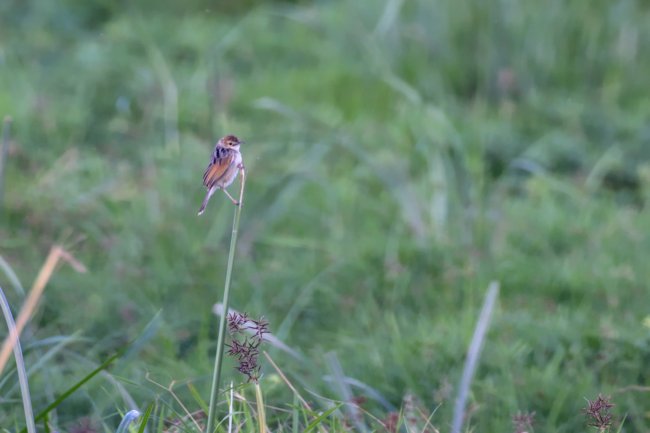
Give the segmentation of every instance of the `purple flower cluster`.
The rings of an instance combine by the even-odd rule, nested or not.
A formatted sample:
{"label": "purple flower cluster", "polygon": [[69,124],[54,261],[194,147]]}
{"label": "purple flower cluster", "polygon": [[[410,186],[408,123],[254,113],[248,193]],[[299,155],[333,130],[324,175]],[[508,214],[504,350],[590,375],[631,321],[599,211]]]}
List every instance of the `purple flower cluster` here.
{"label": "purple flower cluster", "polygon": [[608,430],[612,424],[612,415],[610,410],[614,405],[609,398],[598,395],[597,399],[592,401],[588,400],[587,407],[583,411],[589,420],[588,425],[598,428],[602,432]]}
{"label": "purple flower cluster", "polygon": [[260,373],[259,356],[259,348],[264,339],[264,335],[269,333],[268,326],[268,322],[262,316],[259,320],[250,319],[246,313],[231,312],[227,317],[229,332],[231,336],[231,344],[228,344],[229,349],[227,353],[238,361],[237,370],[248,377],[248,381],[258,382]]}

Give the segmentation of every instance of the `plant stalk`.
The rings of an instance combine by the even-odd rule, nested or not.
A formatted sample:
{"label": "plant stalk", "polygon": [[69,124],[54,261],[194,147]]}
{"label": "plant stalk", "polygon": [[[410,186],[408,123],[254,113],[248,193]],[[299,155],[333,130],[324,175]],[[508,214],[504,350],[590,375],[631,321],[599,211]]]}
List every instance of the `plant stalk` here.
{"label": "plant stalk", "polygon": [[206,433],[214,433],[219,391],[225,344],[225,335],[227,318],[229,307],[230,290],[233,265],[238,235],[239,224],[243,202],[243,198],[245,181],[245,170],[241,167],[241,183],[239,200],[239,204],[235,209],[231,239],[222,301],[223,309],[219,324],[217,345],[211,389]]}
{"label": "plant stalk", "polygon": [[262,392],[261,388],[258,381],[256,381],[255,384],[256,399],[258,420],[259,433],[267,433],[266,424],[266,420],[265,409]]}

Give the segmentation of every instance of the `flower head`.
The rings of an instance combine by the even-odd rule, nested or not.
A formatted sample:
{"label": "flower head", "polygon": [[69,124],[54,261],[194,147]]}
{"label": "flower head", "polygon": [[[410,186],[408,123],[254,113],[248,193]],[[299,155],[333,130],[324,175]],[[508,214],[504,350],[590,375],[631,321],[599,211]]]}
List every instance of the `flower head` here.
{"label": "flower head", "polygon": [[611,427],[613,417],[609,410],[614,406],[608,397],[603,397],[600,393],[594,401],[587,400],[587,407],[582,410],[585,413],[588,420],[588,425],[598,428],[602,433]]}
{"label": "flower head", "polygon": [[[231,335],[231,344],[226,345],[229,346],[228,355],[236,359],[238,363],[237,370],[248,377],[248,381],[258,381],[261,367],[258,363],[259,355],[259,348],[264,339],[264,335],[269,333],[268,326],[268,322],[263,317],[258,320],[250,319],[246,313],[233,312],[228,314],[227,318],[228,322],[228,328]],[[247,333],[251,335],[241,335]]]}

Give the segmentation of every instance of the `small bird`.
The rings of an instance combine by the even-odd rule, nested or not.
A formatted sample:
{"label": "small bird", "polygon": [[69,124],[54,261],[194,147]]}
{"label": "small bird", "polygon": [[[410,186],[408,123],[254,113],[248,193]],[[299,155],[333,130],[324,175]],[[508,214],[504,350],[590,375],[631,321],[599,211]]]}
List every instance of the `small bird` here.
{"label": "small bird", "polygon": [[208,190],[206,195],[199,210],[198,215],[203,213],[210,198],[218,189],[222,190],[236,206],[240,205],[239,201],[235,200],[225,189],[234,181],[237,176],[244,168],[242,156],[240,152],[240,146],[243,142],[233,135],[227,135],[220,139],[216,144],[209,163],[205,171],[203,178],[203,184]]}

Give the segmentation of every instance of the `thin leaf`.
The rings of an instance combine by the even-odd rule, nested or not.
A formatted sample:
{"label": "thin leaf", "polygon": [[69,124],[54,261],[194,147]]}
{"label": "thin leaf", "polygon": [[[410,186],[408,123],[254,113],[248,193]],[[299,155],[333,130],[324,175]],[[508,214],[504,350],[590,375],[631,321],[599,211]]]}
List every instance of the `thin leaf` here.
{"label": "thin leaf", "polygon": [[[45,419],[50,411],[51,411],[57,407],[65,400],[88,381],[105,369],[114,361],[122,355],[123,350],[120,350],[119,352],[111,356],[94,370],[59,396],[56,400],[49,405],[34,418],[38,421]],[[23,429],[20,433],[26,433],[28,429]]]}
{"label": "thin leaf", "polygon": [[136,410],[132,410],[127,412],[120,423],[115,433],[126,433],[130,424],[141,416],[140,412]]}
{"label": "thin leaf", "polygon": [[16,292],[21,296],[25,296],[25,291],[18,277],[9,264],[1,255],[0,257],[0,267],[4,272],[7,277],[12,284]]}
{"label": "thin leaf", "polygon": [[489,323],[499,290],[499,282],[492,282],[489,286],[478,321],[475,328],[473,337],[469,347],[459,387],[459,391],[454,410],[452,429],[452,433],[460,433],[465,416],[465,407],[471,384],[478,362],[489,324]]}
{"label": "thin leaf", "polygon": [[190,393],[202,410],[206,413],[208,412],[208,407],[207,403],[203,399],[197,389],[190,383],[188,383],[187,386],[190,392]]}
{"label": "thin leaf", "polygon": [[344,404],[340,403],[335,406],[324,412],[310,423],[303,432],[304,433],[308,433],[315,429],[321,422],[337,410]]}
{"label": "thin leaf", "polygon": [[[29,433],[36,433],[35,422],[32,408],[27,376],[19,338],[16,335],[12,348],[14,354],[22,398],[26,424],[25,431],[29,431]],[[8,329],[8,333],[7,340],[10,340],[11,336],[18,333],[9,304],[0,286],[0,306],[5,317]]]}
{"label": "thin leaf", "polygon": [[138,433],[144,433],[146,429],[146,426],[154,408],[154,404],[153,402],[148,405],[148,406],[140,422],[140,426],[138,430]]}

